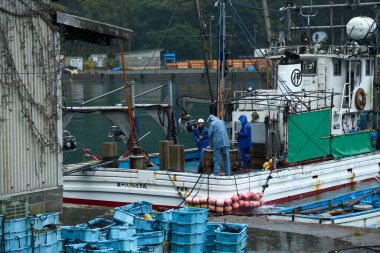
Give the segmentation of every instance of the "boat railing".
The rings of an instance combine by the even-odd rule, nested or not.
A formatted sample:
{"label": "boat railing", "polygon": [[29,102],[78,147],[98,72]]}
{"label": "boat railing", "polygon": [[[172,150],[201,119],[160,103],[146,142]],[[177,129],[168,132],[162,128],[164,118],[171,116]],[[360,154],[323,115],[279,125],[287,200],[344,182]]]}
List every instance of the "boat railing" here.
{"label": "boat railing", "polygon": [[287,107],[292,108],[298,112],[303,111],[308,111],[310,110],[327,108],[331,106],[328,101],[332,99],[337,93],[321,91],[320,90],[312,91],[303,91],[293,92],[293,96],[295,96],[299,99],[293,101],[292,98],[275,90],[254,90],[252,91],[235,91],[233,99],[230,102],[234,105],[235,111],[265,110],[267,108],[272,110],[275,108],[283,108]]}

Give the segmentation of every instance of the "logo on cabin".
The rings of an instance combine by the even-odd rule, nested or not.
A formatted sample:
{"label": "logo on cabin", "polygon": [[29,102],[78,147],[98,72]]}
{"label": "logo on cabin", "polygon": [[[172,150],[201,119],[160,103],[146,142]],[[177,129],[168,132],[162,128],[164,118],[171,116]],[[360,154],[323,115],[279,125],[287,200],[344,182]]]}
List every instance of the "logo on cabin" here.
{"label": "logo on cabin", "polygon": [[295,71],[294,69],[291,75],[291,80],[294,86],[298,87],[302,82],[302,75],[300,70],[299,69],[295,69]]}

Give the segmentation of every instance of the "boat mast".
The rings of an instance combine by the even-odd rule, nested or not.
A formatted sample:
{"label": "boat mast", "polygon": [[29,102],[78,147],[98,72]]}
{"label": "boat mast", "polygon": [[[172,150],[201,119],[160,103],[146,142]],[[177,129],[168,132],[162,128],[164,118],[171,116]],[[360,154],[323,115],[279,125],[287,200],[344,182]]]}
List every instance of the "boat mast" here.
{"label": "boat mast", "polygon": [[218,111],[217,109],[219,119],[223,119],[224,110],[223,109],[223,91],[225,87],[225,79],[226,71],[225,66],[226,66],[225,43],[225,10],[226,0],[221,0],[218,2],[219,6],[219,25],[218,48],[218,59],[219,63],[218,72],[218,85],[217,83],[218,91],[218,97],[217,101],[218,103]]}
{"label": "boat mast", "polygon": [[263,9],[264,13],[265,26],[267,35],[267,40],[269,47],[272,46],[271,43],[272,39],[272,35],[271,28],[270,19],[268,9],[267,0],[262,0]]}
{"label": "boat mast", "polygon": [[[198,0],[194,0],[199,25],[201,42],[204,60],[205,67],[205,71],[208,83],[209,88],[209,92],[211,103],[212,105],[214,102],[214,100],[212,92],[210,79],[209,70],[209,60],[207,54],[209,50],[211,53],[211,48],[208,48],[207,45],[206,36],[207,38],[205,27],[206,27],[201,14],[200,9],[199,1]],[[211,55],[210,53],[210,57],[211,59]]]}

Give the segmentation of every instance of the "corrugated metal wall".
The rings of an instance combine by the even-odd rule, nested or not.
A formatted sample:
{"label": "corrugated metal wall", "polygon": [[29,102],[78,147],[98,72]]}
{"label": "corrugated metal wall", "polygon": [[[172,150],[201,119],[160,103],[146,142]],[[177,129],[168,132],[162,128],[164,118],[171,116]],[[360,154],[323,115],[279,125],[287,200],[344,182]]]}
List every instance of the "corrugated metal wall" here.
{"label": "corrugated metal wall", "polygon": [[55,187],[62,185],[61,167],[62,163],[62,153],[60,149],[61,131],[62,131],[60,106],[61,102],[59,67],[59,52],[60,48],[59,39],[59,31],[53,26],[49,9],[50,0],[0,0],[0,7],[0,195],[11,195],[30,192]]}

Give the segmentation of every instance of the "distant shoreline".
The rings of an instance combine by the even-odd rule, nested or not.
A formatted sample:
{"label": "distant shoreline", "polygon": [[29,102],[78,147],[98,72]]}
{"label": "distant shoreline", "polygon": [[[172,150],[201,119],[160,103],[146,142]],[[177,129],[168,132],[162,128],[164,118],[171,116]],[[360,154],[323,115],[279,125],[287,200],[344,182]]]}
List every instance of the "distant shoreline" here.
{"label": "distant shoreline", "polygon": [[[153,70],[128,70],[126,73],[128,80],[135,80],[158,79],[172,80],[183,79],[192,79],[197,78],[206,79],[206,75],[204,69],[167,69]],[[103,79],[108,80],[119,79],[123,79],[123,71],[97,71],[95,72],[81,72],[77,74],[62,74],[62,79],[65,80],[69,79],[80,80],[95,79],[99,80]],[[260,79],[260,74],[256,71],[250,71],[239,69],[230,69],[230,73],[226,76],[227,80],[240,79],[249,79],[256,80]],[[210,71],[210,79],[216,79],[217,73],[215,69]],[[265,76],[265,72],[261,74]]]}

